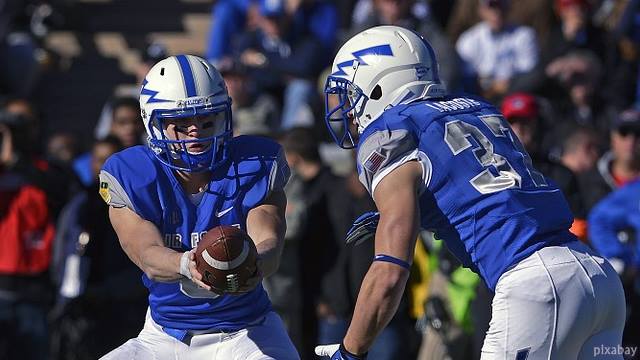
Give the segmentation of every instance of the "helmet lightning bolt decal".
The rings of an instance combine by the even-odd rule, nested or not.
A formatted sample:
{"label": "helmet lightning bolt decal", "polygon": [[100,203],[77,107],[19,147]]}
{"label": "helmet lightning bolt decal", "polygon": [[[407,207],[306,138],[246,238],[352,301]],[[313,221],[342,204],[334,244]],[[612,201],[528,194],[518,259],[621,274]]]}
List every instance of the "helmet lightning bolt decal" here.
{"label": "helmet lightning bolt decal", "polygon": [[367,55],[392,56],[394,56],[390,45],[386,44],[384,45],[380,45],[367,48],[353,52],[354,59],[348,60],[340,63],[335,66],[339,69],[331,74],[333,76],[338,76],[347,75],[344,69],[352,66],[355,61],[359,62],[359,66],[369,65],[361,58]]}
{"label": "helmet lightning bolt decal", "polygon": [[156,103],[165,102],[169,102],[172,100],[168,100],[155,98],[159,92],[154,90],[148,89],[147,90],[146,86],[148,82],[146,79],[143,82],[140,94],[142,96],[149,96],[149,98],[146,103]]}

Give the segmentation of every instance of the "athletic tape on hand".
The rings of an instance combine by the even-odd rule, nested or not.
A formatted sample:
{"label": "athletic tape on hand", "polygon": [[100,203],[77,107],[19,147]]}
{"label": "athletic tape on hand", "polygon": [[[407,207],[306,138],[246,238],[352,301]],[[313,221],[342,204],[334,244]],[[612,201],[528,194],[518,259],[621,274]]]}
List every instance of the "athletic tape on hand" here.
{"label": "athletic tape on hand", "polygon": [[189,267],[190,257],[191,251],[187,251],[182,254],[180,261],[180,274],[186,277],[191,280],[192,276]]}

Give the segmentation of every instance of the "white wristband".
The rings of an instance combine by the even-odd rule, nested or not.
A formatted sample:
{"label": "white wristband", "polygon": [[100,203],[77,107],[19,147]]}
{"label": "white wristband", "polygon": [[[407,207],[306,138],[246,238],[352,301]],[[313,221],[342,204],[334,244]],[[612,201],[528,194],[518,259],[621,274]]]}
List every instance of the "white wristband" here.
{"label": "white wristband", "polygon": [[191,251],[187,251],[182,254],[180,261],[180,274],[188,278],[188,279],[192,279],[192,276],[190,271],[189,268],[190,257]]}

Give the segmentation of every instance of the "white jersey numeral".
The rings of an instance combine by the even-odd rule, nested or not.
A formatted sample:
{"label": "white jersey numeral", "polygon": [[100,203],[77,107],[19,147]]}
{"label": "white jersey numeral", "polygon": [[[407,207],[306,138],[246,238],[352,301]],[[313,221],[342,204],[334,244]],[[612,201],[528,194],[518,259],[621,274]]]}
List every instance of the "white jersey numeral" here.
{"label": "white jersey numeral", "polygon": [[[479,163],[485,169],[469,181],[476,190],[483,194],[489,194],[511,188],[520,188],[522,183],[522,176],[516,171],[505,157],[494,152],[494,144],[476,126],[457,120],[446,123],[444,139],[453,154],[457,155],[470,148]],[[508,137],[522,156],[529,175],[536,186],[545,186],[546,182],[541,174],[533,169],[530,158],[518,140],[513,138],[508,128],[499,117],[495,116],[480,117],[483,122],[496,137]],[[471,139],[478,145],[472,144]],[[489,167],[494,168],[492,172]]]}

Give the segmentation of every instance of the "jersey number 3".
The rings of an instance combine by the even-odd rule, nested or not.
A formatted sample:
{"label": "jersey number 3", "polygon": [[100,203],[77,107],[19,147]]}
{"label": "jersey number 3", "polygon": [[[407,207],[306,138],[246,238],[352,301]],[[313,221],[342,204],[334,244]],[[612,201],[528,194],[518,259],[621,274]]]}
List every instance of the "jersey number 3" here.
{"label": "jersey number 3", "polygon": [[[518,173],[504,156],[494,152],[494,145],[480,129],[474,125],[457,120],[446,123],[445,129],[445,141],[454,155],[458,155],[469,147],[484,170],[470,180],[471,185],[482,194],[489,194],[511,188],[520,188],[522,184],[522,174]],[[509,139],[522,158],[527,173],[523,175],[529,177],[536,187],[547,185],[544,176],[533,168],[531,159],[521,144],[510,132],[508,125],[504,124],[499,116],[482,116],[480,118],[485,126],[489,129],[494,136]],[[474,139],[477,145],[472,144],[469,138]]]}

